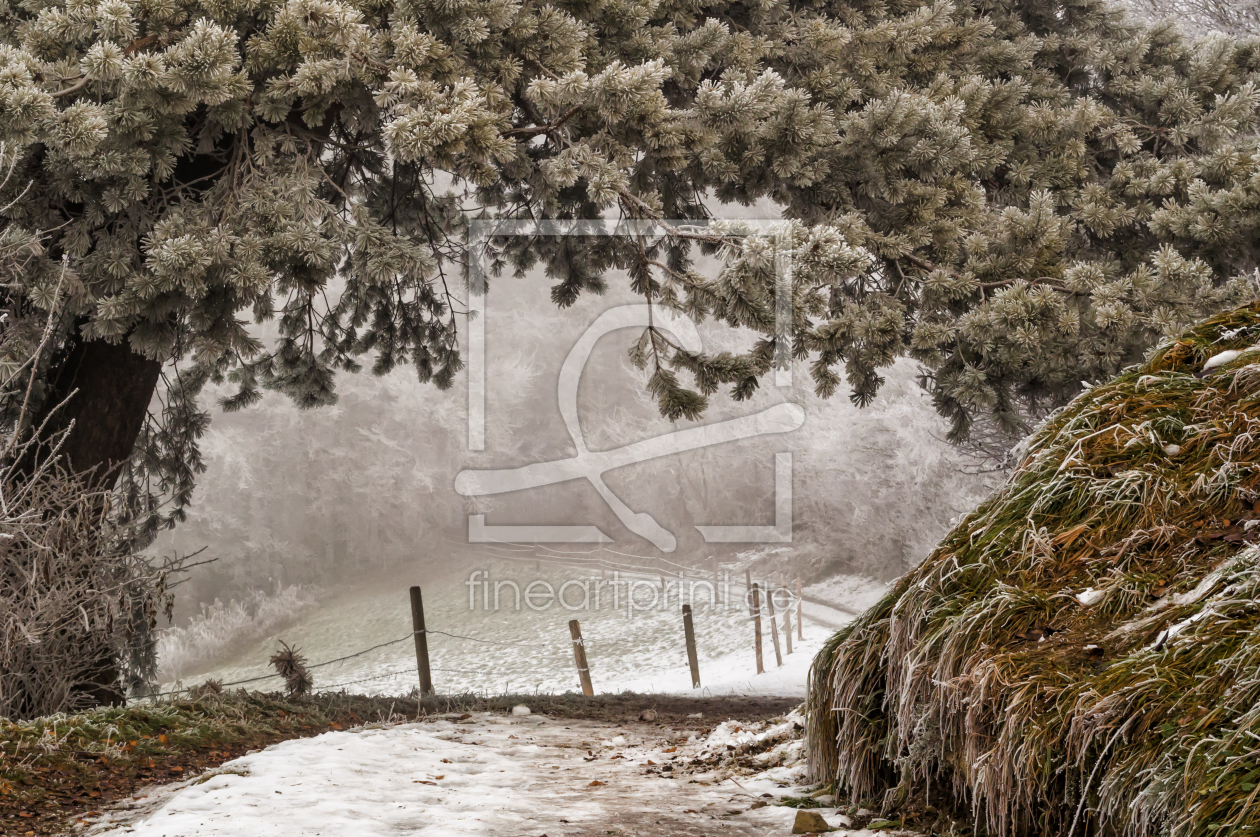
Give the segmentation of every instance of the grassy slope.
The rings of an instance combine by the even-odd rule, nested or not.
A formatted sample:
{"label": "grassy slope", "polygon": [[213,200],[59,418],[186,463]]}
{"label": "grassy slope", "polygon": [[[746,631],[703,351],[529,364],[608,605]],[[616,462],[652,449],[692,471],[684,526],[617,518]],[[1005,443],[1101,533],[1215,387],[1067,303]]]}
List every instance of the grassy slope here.
{"label": "grassy slope", "polygon": [[1205,361],[1223,351],[1260,343],[1260,303],[1212,319],[1158,350],[1148,363],[1084,394],[1037,433],[1025,459],[1008,482],[949,534],[923,564],[899,581],[882,601],[831,641],[815,662],[811,692],[811,766],[816,775],[866,798],[896,801],[931,793],[970,806],[979,824],[992,834],[1242,835],[1260,833],[1260,551],[1249,544],[1260,539],[1260,450],[1260,352],[1248,353],[1202,374]]}

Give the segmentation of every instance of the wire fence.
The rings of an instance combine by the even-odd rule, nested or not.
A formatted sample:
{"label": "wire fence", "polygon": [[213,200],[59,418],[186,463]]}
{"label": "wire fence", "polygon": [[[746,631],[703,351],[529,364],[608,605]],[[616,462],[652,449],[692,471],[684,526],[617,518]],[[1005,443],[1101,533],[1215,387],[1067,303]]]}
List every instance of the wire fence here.
{"label": "wire fence", "polygon": [[[353,653],[322,662],[305,664],[307,670],[320,668],[353,659],[383,648],[414,640],[415,636],[422,634],[434,634],[456,639],[499,646],[541,649],[550,647],[544,644],[503,642],[456,634],[445,631],[427,628],[419,631],[413,631],[400,638],[377,644]],[[345,686],[407,674],[416,675],[416,667],[409,668],[336,684],[320,687],[318,691],[328,691]],[[272,679],[284,679],[278,672],[217,684],[221,688],[225,688],[246,685]],[[177,689],[152,694],[147,696],[151,698],[164,697],[183,693],[197,687],[182,687]],[[430,666],[430,671],[475,675],[482,672],[436,667]]]}
{"label": "wire fence", "polygon": [[[662,584],[672,581],[713,582],[716,598],[716,563],[708,573],[663,559],[656,559],[680,570],[668,571],[646,564],[637,564],[600,557],[595,552],[566,552],[543,547],[547,554],[542,556],[536,549],[520,549],[515,543],[491,546],[509,554],[494,557],[516,561],[540,561],[585,570],[611,570],[615,573],[636,572],[662,580]],[[475,643],[504,647],[530,649],[548,649],[556,646],[544,643],[509,642],[464,635],[426,627],[392,640],[376,644],[355,652],[331,659],[304,665],[307,670],[322,668],[364,656],[384,648],[415,640],[416,636],[432,634]],[[315,691],[326,692],[353,685],[407,675],[417,675],[418,666],[368,676],[321,687]],[[793,600],[788,607],[796,607],[799,601],[809,601],[852,614],[857,613],[842,606],[797,594],[785,587],[779,586]],[[284,680],[278,672],[216,684],[220,688],[242,686],[274,679]],[[425,668],[430,671],[470,675],[485,674],[479,671],[427,666],[427,650]],[[197,687],[181,687],[146,696],[152,698],[165,697],[188,692]],[[598,551],[649,561],[654,559],[603,549]],[[759,608],[747,613],[746,620],[759,622],[762,613]],[[590,641],[582,639],[579,634],[573,638],[584,652]],[[519,553],[526,551],[533,553],[527,557]],[[732,584],[728,571],[726,584]],[[760,645],[760,626],[758,632],[758,649]]]}

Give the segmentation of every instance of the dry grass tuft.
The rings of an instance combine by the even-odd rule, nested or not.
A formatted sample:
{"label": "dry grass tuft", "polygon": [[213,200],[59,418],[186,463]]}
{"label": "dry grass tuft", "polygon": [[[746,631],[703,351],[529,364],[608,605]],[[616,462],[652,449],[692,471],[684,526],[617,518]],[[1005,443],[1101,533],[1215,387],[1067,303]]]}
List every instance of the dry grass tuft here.
{"label": "dry grass tuft", "polygon": [[312,690],[313,682],[307,669],[305,656],[300,654],[299,649],[291,647],[281,640],[282,649],[270,658],[270,662],[275,668],[277,672],[285,681],[287,692],[290,696],[299,696],[308,694]]}
{"label": "dry grass tuft", "polygon": [[201,684],[188,690],[190,697],[194,699],[198,697],[214,695],[222,695],[224,691],[221,679],[210,678]]}
{"label": "dry grass tuft", "polygon": [[[920,567],[907,574],[880,603],[832,639],[816,659],[811,676],[811,770],[819,781],[833,781],[859,797],[895,805],[917,796],[969,806],[979,826],[993,835],[1260,835],[1260,546],[1260,446],[1260,348],[1260,302],[1207,321],[1154,353],[1149,362],[1085,393],[1038,430],[1023,461],[1007,483],[950,533]],[[1204,372],[1205,362],[1228,349],[1241,354]]]}

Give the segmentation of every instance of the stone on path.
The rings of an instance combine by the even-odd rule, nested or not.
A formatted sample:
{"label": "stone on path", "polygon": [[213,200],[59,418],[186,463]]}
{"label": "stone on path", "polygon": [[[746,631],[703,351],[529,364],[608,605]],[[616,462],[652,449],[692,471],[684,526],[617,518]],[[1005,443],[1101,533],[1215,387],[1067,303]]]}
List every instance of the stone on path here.
{"label": "stone on path", "polygon": [[794,823],[792,833],[797,834],[825,833],[832,830],[822,816],[812,811],[798,809]]}

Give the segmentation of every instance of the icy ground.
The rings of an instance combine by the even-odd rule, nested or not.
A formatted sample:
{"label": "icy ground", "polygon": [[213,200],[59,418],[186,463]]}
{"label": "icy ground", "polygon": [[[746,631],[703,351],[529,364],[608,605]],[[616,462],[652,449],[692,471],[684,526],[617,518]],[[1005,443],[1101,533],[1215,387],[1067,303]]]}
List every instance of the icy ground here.
{"label": "icy ground", "polygon": [[[392,726],[326,733],[315,738],[288,741],[233,761],[188,782],[149,790],[147,796],[105,813],[86,832],[141,837],[379,837],[398,834],[413,837],[599,837],[709,836],[772,837],[790,834],[796,810],[775,804],[781,797],[806,795],[800,716],[793,713],[776,724],[723,722],[706,734],[694,735],[647,723],[619,724],[528,716],[510,717],[481,713]],[[850,824],[836,809],[815,809],[834,827]],[[841,830],[835,834],[874,835],[870,830]]]}
{"label": "icy ground", "polygon": [[[564,692],[578,688],[567,621],[580,620],[595,690],[606,693],[626,691],[711,695],[742,694],[804,696],[807,671],[814,655],[833,631],[879,596],[885,585],[846,575],[806,590],[847,609],[840,611],[806,601],[803,642],[794,626],[792,655],[782,646],[784,665],[778,668],[767,619],[763,619],[765,674],[756,675],[751,625],[741,578],[719,589],[716,605],[707,589],[696,588],[692,599],[702,687],[692,691],[686,656],[680,607],[693,590],[666,576],[668,598],[660,593],[660,576],[632,576],[638,608],[627,608],[624,592],[617,600],[605,586],[597,607],[593,597],[585,603],[579,582],[597,582],[598,573],[544,564],[541,569],[488,560],[480,568],[490,580],[490,588],[468,585],[473,566],[460,575],[422,579],[427,628],[444,632],[429,635],[433,681],[438,693]],[[270,637],[244,646],[229,660],[183,677],[183,685],[194,685],[210,678],[231,682],[275,673],[268,662],[280,639],[298,647],[311,664],[333,659],[406,636],[410,630],[410,608],[405,580],[386,586],[370,586],[329,596]],[[415,651],[409,639],[313,672],[317,689],[345,688],[363,694],[402,694],[416,686]],[[567,604],[534,610],[503,586],[497,608],[493,599],[494,584],[514,581],[522,591],[531,581],[545,581],[558,591],[568,582]],[[257,689],[277,688],[279,680],[266,680],[248,685]]]}

